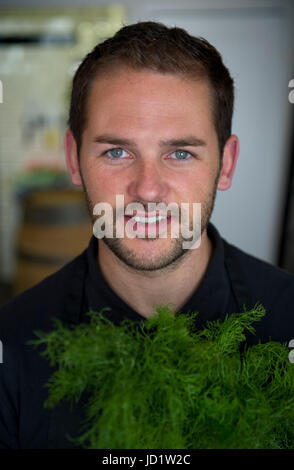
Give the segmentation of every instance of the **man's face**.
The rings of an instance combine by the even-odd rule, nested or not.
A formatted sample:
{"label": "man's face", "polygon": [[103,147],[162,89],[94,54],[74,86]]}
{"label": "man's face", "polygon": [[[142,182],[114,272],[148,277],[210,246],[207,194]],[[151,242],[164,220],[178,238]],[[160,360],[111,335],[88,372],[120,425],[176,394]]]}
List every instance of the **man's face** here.
{"label": "man's face", "polygon": [[[180,206],[182,202],[189,203],[191,220],[192,216],[192,203],[201,203],[202,216],[202,233],[206,229],[213,207],[217,186],[220,164],[217,135],[212,121],[212,106],[208,85],[205,81],[185,79],[177,75],[156,73],[148,70],[139,71],[123,68],[118,68],[96,79],[90,93],[87,112],[87,124],[83,134],[80,155],[80,172],[90,212],[93,213],[93,207],[100,202],[108,202],[115,209],[116,195],[123,195],[125,208],[130,202],[140,202],[147,212],[149,203],[176,203]],[[126,264],[140,270],[153,270],[175,265],[175,262],[194,250],[184,250],[182,246],[183,238],[168,238],[110,238],[99,240],[100,249],[109,249]]]}

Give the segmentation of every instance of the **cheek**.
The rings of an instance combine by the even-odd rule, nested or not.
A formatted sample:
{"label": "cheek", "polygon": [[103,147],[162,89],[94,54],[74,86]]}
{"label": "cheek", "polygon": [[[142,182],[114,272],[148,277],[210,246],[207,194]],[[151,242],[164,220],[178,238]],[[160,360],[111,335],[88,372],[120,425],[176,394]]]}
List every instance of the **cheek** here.
{"label": "cheek", "polygon": [[196,172],[193,174],[186,177],[177,187],[177,191],[182,201],[187,200],[185,201],[200,202],[204,202],[214,189],[215,175],[213,172],[209,171],[210,172]]}
{"label": "cheek", "polygon": [[126,192],[124,191],[125,183],[121,177],[116,177],[109,172],[104,170],[102,171],[93,166],[87,169],[87,172],[84,176],[84,181],[88,195],[94,203],[101,202],[108,202],[112,204],[115,200],[116,194],[123,194]]}

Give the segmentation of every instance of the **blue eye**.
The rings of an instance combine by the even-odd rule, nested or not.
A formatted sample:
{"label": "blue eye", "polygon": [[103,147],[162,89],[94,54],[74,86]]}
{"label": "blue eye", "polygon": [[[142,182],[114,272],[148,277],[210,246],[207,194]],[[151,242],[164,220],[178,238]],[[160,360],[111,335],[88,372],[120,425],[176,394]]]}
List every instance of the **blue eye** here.
{"label": "blue eye", "polygon": [[184,160],[188,159],[189,155],[190,157],[191,155],[188,151],[180,150],[176,150],[172,155],[174,154],[176,158],[174,159],[180,160]]}
{"label": "blue eye", "polygon": [[111,157],[115,159],[118,159],[123,156],[124,152],[125,152],[126,156],[128,154],[121,148],[114,148],[107,151],[107,154],[110,154]]}

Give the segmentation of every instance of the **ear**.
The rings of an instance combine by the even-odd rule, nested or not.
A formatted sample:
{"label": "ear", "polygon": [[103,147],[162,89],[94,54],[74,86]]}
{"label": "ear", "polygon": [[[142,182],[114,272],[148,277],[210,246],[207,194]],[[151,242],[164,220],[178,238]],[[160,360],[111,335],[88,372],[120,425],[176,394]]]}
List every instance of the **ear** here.
{"label": "ear", "polygon": [[72,183],[77,186],[82,186],[82,181],[80,173],[76,142],[74,136],[69,128],[66,132],[64,142],[64,147],[66,158],[66,162],[67,166],[71,179]]}
{"label": "ear", "polygon": [[219,177],[217,189],[222,190],[226,190],[230,188],[239,153],[239,138],[235,135],[231,135],[227,141],[224,148],[223,152],[222,161],[222,166]]}

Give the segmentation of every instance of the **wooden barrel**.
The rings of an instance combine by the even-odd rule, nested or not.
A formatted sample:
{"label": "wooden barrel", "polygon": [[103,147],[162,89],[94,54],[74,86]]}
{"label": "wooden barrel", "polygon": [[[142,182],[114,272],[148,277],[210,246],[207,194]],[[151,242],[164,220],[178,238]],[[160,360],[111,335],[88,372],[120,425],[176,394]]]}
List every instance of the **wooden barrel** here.
{"label": "wooden barrel", "polygon": [[16,242],[16,268],[13,289],[13,294],[16,295],[37,283],[50,274],[54,272],[83,251],[88,245],[92,232],[92,227],[83,192],[72,189],[64,190],[48,190],[36,191],[27,195],[24,200],[23,209],[23,221],[20,227]]}

